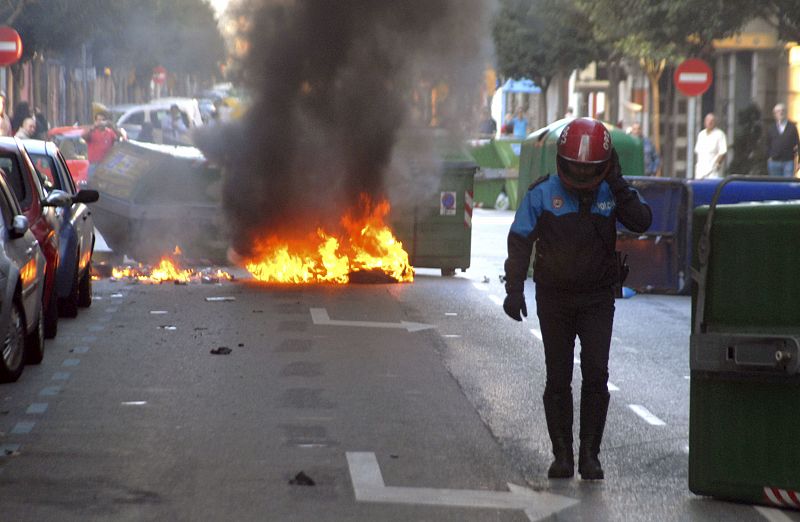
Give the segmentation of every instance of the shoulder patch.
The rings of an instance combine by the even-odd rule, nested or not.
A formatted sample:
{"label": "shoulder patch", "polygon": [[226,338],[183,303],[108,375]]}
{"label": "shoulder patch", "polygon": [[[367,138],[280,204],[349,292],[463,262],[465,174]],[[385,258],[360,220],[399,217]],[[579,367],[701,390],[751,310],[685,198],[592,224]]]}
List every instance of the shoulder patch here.
{"label": "shoulder patch", "polygon": [[550,175],[549,174],[544,176],[543,176],[538,179],[529,185],[528,189],[529,191],[531,190],[538,185],[543,183],[549,179]]}

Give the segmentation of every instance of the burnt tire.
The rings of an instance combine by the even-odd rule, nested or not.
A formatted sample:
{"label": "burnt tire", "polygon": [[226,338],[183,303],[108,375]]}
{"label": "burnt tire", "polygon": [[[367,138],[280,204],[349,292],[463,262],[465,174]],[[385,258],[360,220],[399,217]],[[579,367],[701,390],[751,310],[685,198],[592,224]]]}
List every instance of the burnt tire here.
{"label": "burnt tire", "polygon": [[84,308],[90,307],[92,303],[92,266],[91,261],[87,266],[83,275],[80,280],[78,287],[78,298],[77,303],[79,307]]}
{"label": "burnt tire", "polygon": [[44,358],[45,336],[45,324],[44,311],[41,303],[38,312],[38,318],[36,328],[25,337],[25,364],[40,364]]}
{"label": "burnt tire", "polygon": [[58,320],[59,316],[58,305],[59,300],[54,293],[50,298],[49,306],[45,307],[44,314],[44,334],[46,339],[51,339],[56,337],[58,329]]}
{"label": "burnt tire", "polygon": [[22,311],[19,301],[15,299],[12,305],[9,321],[3,334],[2,343],[0,347],[0,382],[14,382],[18,380],[24,368],[25,334],[25,329]]}

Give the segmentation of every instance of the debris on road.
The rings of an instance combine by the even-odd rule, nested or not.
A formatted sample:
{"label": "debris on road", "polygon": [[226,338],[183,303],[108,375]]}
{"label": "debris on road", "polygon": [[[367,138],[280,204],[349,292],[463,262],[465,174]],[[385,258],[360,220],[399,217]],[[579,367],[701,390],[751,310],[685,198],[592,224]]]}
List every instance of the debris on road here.
{"label": "debris on road", "polygon": [[177,330],[177,327],[173,325],[160,325],[159,328],[162,329],[166,330],[173,331]]}
{"label": "debris on road", "polygon": [[302,471],[300,471],[295,477],[289,480],[289,485],[310,486],[314,486],[315,484],[314,480]]}
{"label": "debris on road", "polygon": [[232,349],[222,346],[211,350],[210,349],[210,353],[216,355],[227,355],[231,353],[232,353]]}

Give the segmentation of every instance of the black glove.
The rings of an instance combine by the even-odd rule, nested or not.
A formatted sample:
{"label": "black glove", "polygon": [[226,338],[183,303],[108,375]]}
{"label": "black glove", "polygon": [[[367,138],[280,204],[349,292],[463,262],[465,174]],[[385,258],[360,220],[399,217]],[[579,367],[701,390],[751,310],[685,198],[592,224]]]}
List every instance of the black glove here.
{"label": "black glove", "polygon": [[629,185],[623,177],[618,155],[615,149],[613,147],[609,163],[609,169],[605,179],[614,195],[617,197],[629,194]]}
{"label": "black glove", "polygon": [[520,314],[525,317],[527,317],[527,309],[524,294],[521,292],[514,292],[508,294],[505,299],[503,305],[503,309],[508,316],[517,321],[522,321]]}

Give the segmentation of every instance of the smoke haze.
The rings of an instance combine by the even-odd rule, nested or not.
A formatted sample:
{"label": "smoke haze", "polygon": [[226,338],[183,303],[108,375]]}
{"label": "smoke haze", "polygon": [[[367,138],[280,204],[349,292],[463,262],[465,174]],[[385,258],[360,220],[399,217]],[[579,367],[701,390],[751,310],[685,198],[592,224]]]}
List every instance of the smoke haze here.
{"label": "smoke haze", "polygon": [[197,142],[207,155],[225,166],[223,201],[235,251],[245,256],[252,255],[254,240],[265,235],[297,230],[312,231],[317,227],[336,228],[343,211],[356,204],[362,191],[376,198],[388,194],[392,203],[422,187],[407,185],[411,149],[417,167],[437,176],[436,158],[424,139],[415,138],[413,147],[402,154],[394,148],[399,136],[408,134],[421,117],[413,107],[419,106],[419,85],[446,85],[446,96],[436,115],[438,125],[455,132],[474,122],[473,111],[480,100],[478,88],[486,62],[482,55],[485,16],[483,0],[283,0],[249,0],[238,6],[248,23],[246,33],[249,49],[240,66],[240,74],[252,98],[250,109],[241,122],[225,128],[221,134],[198,136]]}

